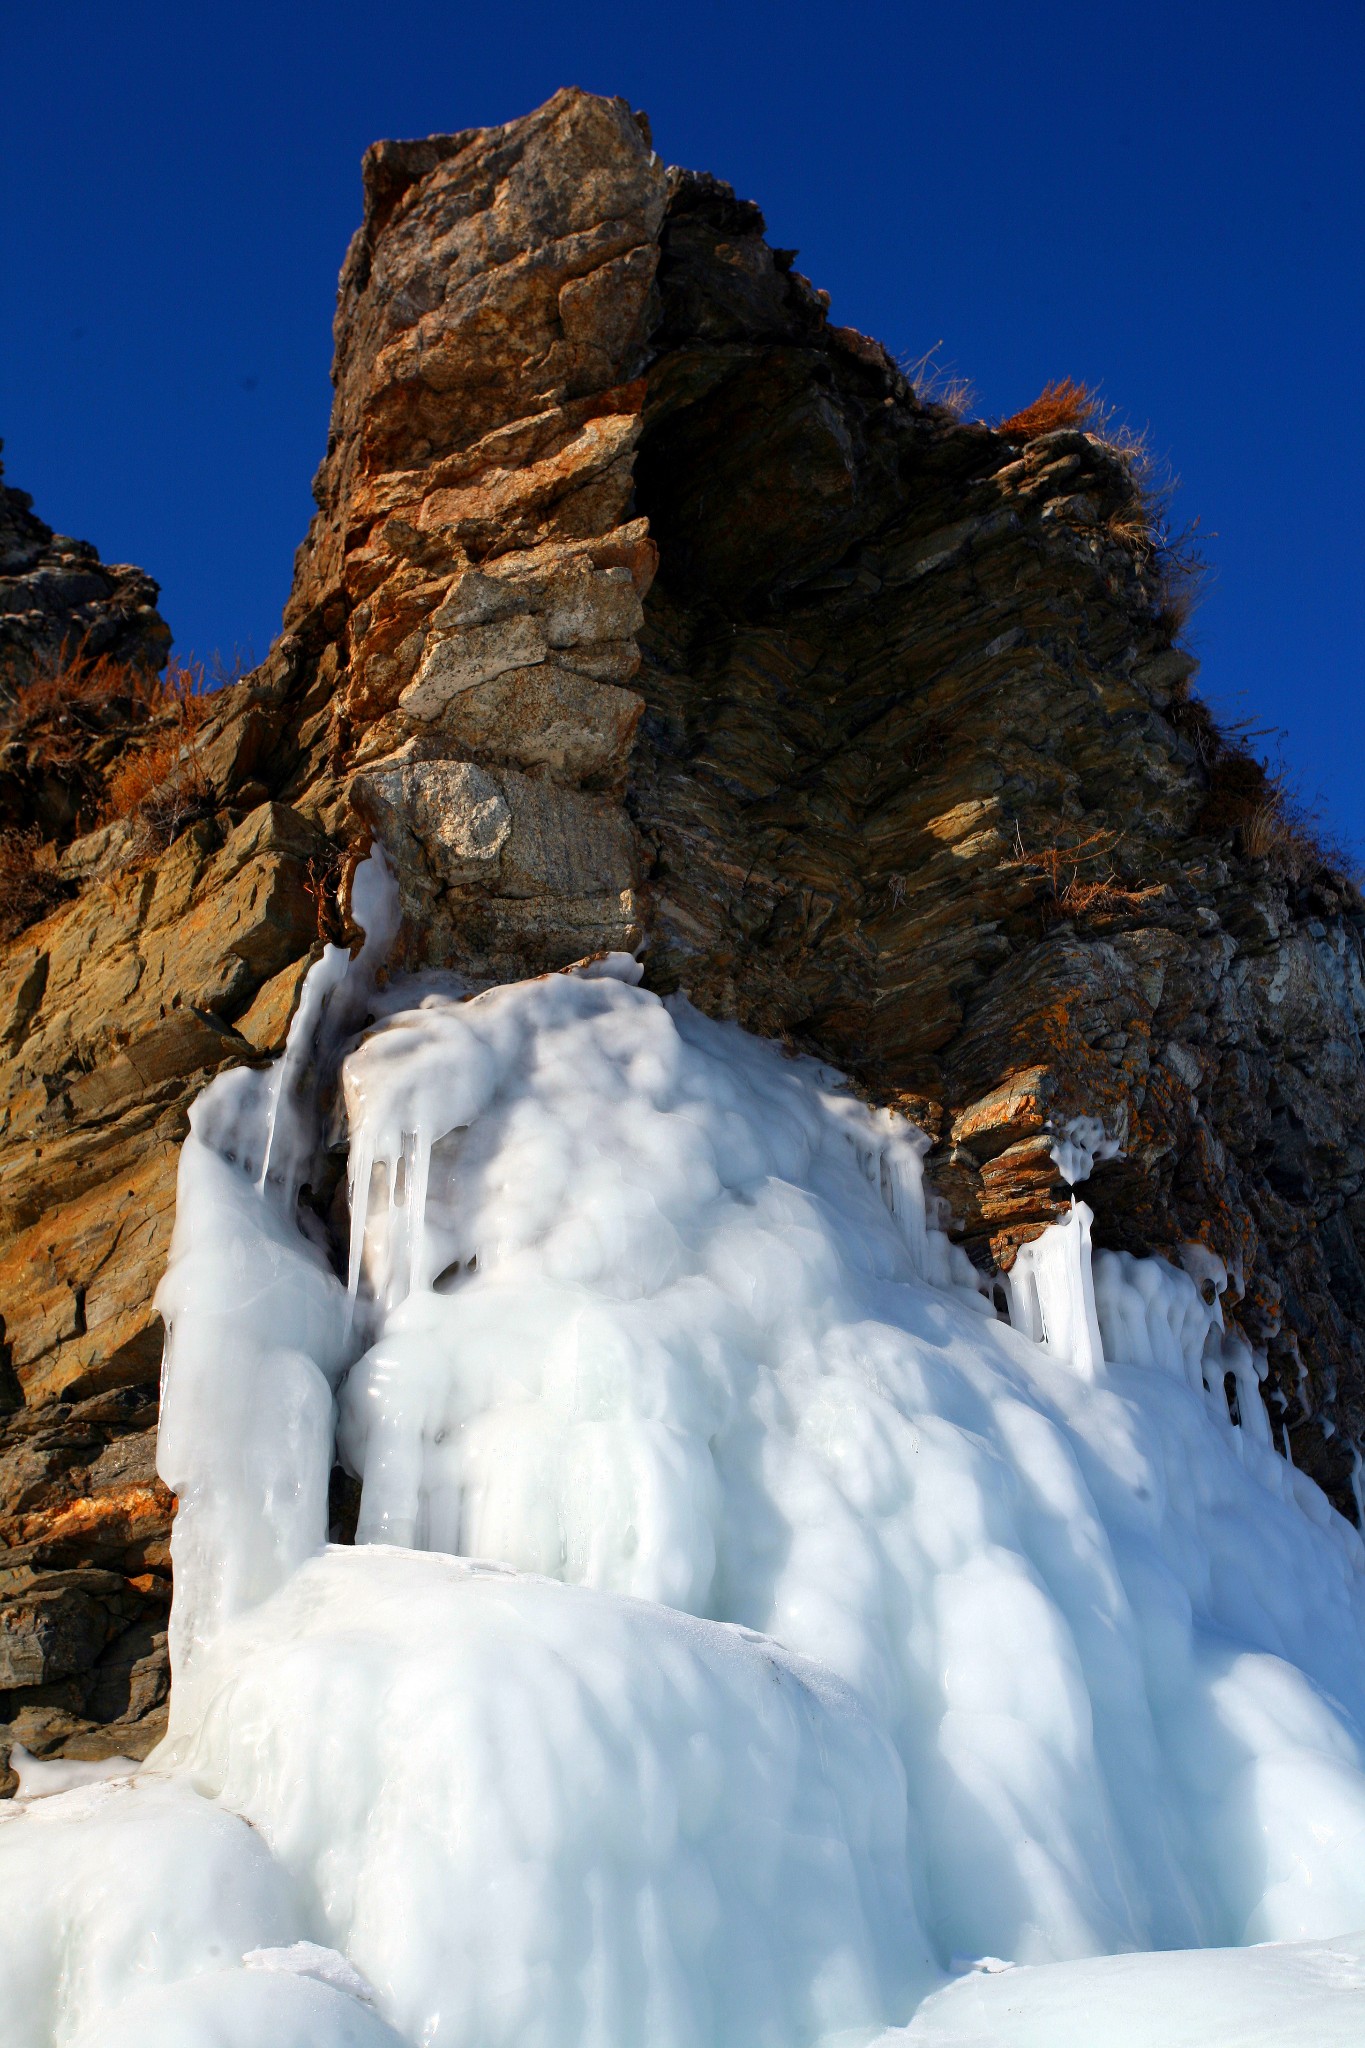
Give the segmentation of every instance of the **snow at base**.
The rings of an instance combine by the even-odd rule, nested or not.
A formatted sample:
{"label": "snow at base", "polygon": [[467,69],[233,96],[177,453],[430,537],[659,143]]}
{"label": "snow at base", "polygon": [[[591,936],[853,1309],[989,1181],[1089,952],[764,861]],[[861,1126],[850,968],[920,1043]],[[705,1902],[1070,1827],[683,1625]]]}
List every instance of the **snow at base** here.
{"label": "snow at base", "polygon": [[[171,1330],[158,1464],[176,1494],[172,1731],[138,1775],[83,1782],[25,1765],[19,1799],[0,1811],[0,2048],[380,2048],[864,2048],[1273,2046],[1365,2040],[1365,1833],[1365,1553],[1356,1534],[1272,1448],[1251,1352],[1222,1328],[1219,1262],[1192,1246],[1184,1267],[1091,1250],[1085,1203],[1030,1248],[1009,1279],[1010,1325],[937,1224],[913,1128],[859,1103],[833,1073],[645,991],[624,957],[467,998],[416,983],[369,992],[380,944],[320,962],[277,1068],[222,1076],[194,1107],[163,1307]],[[353,1244],[341,1277],[300,1186],[319,1186],[320,1079],[348,1043],[333,1138],[348,1142]],[[336,1455],[361,1485],[357,1545],[328,1544],[328,1477]],[[1108,1142],[1089,1126],[1066,1137],[1082,1167]],[[383,925],[382,857],[367,880]]]}
{"label": "snow at base", "polygon": [[1194,1950],[1162,1954],[1131,1954],[1033,1969],[995,1968],[972,1972],[924,2003],[910,2026],[880,2035],[873,2048],[1131,2048],[1136,2041],[1152,2048],[1336,2048],[1360,2048],[1365,1997],[1365,1934],[1325,1941],[1234,1950]]}

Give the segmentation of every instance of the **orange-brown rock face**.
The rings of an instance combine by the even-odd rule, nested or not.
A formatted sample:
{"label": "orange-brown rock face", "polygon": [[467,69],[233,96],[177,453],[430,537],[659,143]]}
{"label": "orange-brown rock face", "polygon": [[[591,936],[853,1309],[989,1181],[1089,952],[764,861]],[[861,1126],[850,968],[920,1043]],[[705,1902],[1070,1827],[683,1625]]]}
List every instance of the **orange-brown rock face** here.
{"label": "orange-brown rock face", "polygon": [[169,1533],[173,1503],[153,1470],[162,1331],[151,1300],[170,1242],[178,1152],[190,1100],[215,1072],[281,1044],[300,963],[317,932],[307,864],[323,842],[295,813],[265,802],[234,824],[231,809],[185,833],[157,857],[107,874],[0,954],[0,1036],[4,1097],[0,1126],[0,1311],[4,1317],[0,1388],[0,1684],[10,1735],[36,1751],[143,1754],[162,1732],[166,1692],[165,1623],[170,1594]]}
{"label": "orange-brown rock face", "polygon": [[1231,1310],[1270,1355],[1269,1410],[1295,1455],[1349,1507],[1350,1439],[1365,1433],[1363,910],[1355,888],[1265,826],[1265,789],[1188,694],[1193,661],[1173,645],[1159,553],[1128,458],[1076,428],[1016,441],[919,401],[878,345],[841,328],[728,186],[662,167],[626,105],[568,91],[509,127],[374,147],[365,158],[365,215],[340,281],[332,431],[282,636],[264,667],[222,698],[194,746],[215,806],[160,851],[113,827],[57,849],[73,898],[0,950],[0,1299],[6,1342],[0,1678],[10,1736],[42,1750],[144,1748],[158,1727],[169,1511],[151,1470],[159,1333],[151,1301],[169,1237],[176,1147],[193,1093],[224,1064],[277,1050],[317,938],[345,931],[345,856],[378,832],[397,867],[405,906],[402,960],[505,978],[643,940],[648,982],[839,1061],[871,1095],[899,1102],[933,1134],[932,1172],[974,1258],[1004,1264],[1063,1202],[1048,1132],[1081,1111],[1102,1117],[1124,1150],[1087,1184],[1099,1242],[1163,1254],[1201,1237],[1232,1266]]}
{"label": "orange-brown rock face", "polygon": [[367,217],[345,261],[337,315],[336,398],[328,454],[317,483],[319,513],[300,553],[288,623],[332,637],[318,669],[327,686],[308,736],[314,749],[298,781],[308,805],[333,828],[364,818],[400,856],[409,959],[459,959],[493,974],[640,940],[637,843],[620,801],[642,701],[633,689],[641,607],[656,561],[644,521],[629,516],[666,187],[665,174],[624,104],[566,92],[510,128],[375,147],[365,158]]}

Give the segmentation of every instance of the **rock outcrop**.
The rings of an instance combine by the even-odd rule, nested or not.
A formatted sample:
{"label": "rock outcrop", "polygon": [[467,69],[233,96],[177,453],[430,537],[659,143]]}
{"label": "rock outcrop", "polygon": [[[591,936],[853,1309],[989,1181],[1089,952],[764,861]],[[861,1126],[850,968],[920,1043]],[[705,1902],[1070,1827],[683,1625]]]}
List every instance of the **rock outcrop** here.
{"label": "rock outcrop", "polygon": [[1066,1201],[1049,1142],[1074,1114],[1099,1115],[1124,1149],[1087,1184],[1098,1243],[1171,1256],[1198,1239],[1229,1265],[1228,1309],[1271,1360],[1266,1396],[1279,1441],[1350,1511],[1355,1438],[1365,1435],[1365,991],[1362,898],[1277,811],[1273,788],[1192,697],[1161,546],[1132,456],[1082,428],[993,430],[919,398],[879,345],[830,322],[826,303],[725,184],[662,166],[626,104],[565,91],[522,122],[368,151],[364,216],[340,280],[332,429],[282,635],[263,668],[219,699],[193,750],[211,805],[161,849],[104,829],[60,851],[76,895],[0,952],[4,1117],[0,1132],[0,1298],[7,1342],[0,1667],[10,1737],[46,1751],[144,1748],[157,1730],[169,1508],[149,1463],[160,1335],[150,1301],[168,1240],[176,1146],[192,1094],[222,1065],[275,1051],[319,938],[347,933],[347,863],[378,832],[398,867],[405,914],[397,964],[453,967],[476,980],[539,972],[603,947],[642,945],[649,982],[834,1060],[931,1132],[931,1173],[973,1258],[1002,1268]]}
{"label": "rock outcrop", "polygon": [[104,655],[157,669],[164,663],[171,643],[171,633],[156,611],[159,589],[154,579],[133,565],[104,565],[92,544],[57,534],[33,513],[31,494],[5,485],[0,462],[0,694],[30,679],[42,664],[52,665],[80,645],[92,658]]}
{"label": "rock outcrop", "polygon": [[657,560],[645,520],[630,514],[668,181],[635,119],[621,103],[566,93],[510,128],[373,148],[365,159],[366,218],[343,267],[337,319],[336,396],[328,453],[315,487],[320,512],[300,553],[286,622],[308,647],[319,639],[310,753],[287,790],[336,832],[364,818],[400,853],[410,960],[451,961],[496,976],[642,939],[635,835],[622,801],[642,702],[633,689],[643,602]]}

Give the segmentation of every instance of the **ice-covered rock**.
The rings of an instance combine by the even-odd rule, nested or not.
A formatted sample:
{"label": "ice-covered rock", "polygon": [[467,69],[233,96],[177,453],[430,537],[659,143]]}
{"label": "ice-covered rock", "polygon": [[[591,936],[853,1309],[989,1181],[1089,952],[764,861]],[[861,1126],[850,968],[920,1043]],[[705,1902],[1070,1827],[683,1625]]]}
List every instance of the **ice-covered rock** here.
{"label": "ice-covered rock", "polygon": [[[170,1328],[160,1469],[179,1494],[172,1735],[137,1779],[20,1801],[0,1828],[0,1880],[18,1904],[0,1938],[5,2048],[132,2043],[467,2048],[828,2043],[1060,2039],[1096,1986],[1115,2048],[1169,2048],[1172,2011],[1224,2018],[1256,2003],[1324,2029],[1365,2021],[1347,1934],[1365,1924],[1365,1548],[1321,1494],[1228,1406],[1257,1362],[1223,1329],[1216,1275],[1090,1251],[1084,1203],[1029,1248],[1006,1325],[935,1223],[914,1128],[857,1100],[832,1072],[644,990],[629,955],[469,996],[439,978],[370,992],[370,959],[320,961],[281,1065],[217,1080],[196,1106],[164,1303]],[[299,1187],[319,1179],[319,1084],[339,1056],[349,1144],[351,1247],[335,1259]],[[328,1481],[337,1454],[361,1486],[356,1545],[325,1545]],[[362,879],[377,931],[390,901],[381,857]],[[1269,1966],[1236,1943],[1317,1942]],[[945,1985],[966,1957],[1024,1966]]]}

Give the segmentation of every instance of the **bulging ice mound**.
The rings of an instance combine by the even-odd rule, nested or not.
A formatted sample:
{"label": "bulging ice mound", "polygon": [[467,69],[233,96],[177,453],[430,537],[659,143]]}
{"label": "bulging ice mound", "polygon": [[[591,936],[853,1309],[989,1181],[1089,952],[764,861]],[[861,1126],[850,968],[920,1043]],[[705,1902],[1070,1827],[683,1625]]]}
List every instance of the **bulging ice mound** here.
{"label": "bulging ice mound", "polygon": [[[223,1965],[312,1939],[325,1955],[344,1948],[360,1984],[408,2041],[804,2041],[908,2009],[937,1980],[909,1893],[903,1775],[892,1747],[842,1685],[764,1639],[653,1607],[432,1555],[335,1547],[307,1562],[271,1600],[229,1625],[204,1658],[205,1713],[169,1783],[108,1786],[39,1800],[0,1833],[0,1877],[7,1897],[31,1893],[5,2009],[28,2020],[12,2040],[68,2039],[62,2026],[120,2012],[161,2014],[162,2034],[134,2035],[130,2016],[110,2038],[182,2044],[219,2000],[253,1998],[262,2029],[239,2038],[277,2048],[275,2001],[300,1995],[286,1969],[234,1991]],[[60,1991],[73,1931],[80,1970]],[[320,2025],[307,2041],[351,2040]]]}
{"label": "bulging ice mound", "polygon": [[187,1781],[268,1839],[308,1920],[384,1993],[384,2009],[408,2038],[461,2042],[810,2040],[908,2008],[936,1979],[909,1892],[903,1777],[893,1748],[841,1684],[763,1639],[647,1605],[449,1559],[381,1549],[333,1550],[307,1564],[266,1606],[232,1627],[209,1655],[211,1704],[184,1762]]}
{"label": "bulging ice mound", "polygon": [[[1365,1925],[1365,1554],[1356,1535],[1224,1399],[1225,1374],[1254,1391],[1256,1367],[1183,1271],[1091,1251],[1083,1204],[1032,1253],[1002,1316],[987,1284],[938,1229],[913,1128],[856,1101],[833,1073],[644,991],[626,959],[465,997],[416,984],[370,993],[367,964],[329,955],[317,969],[279,1068],[215,1081],[195,1108],[163,1305],[171,1328],[159,1466],[178,1495],[171,1735],[137,1780],[19,1801],[0,1831],[7,1897],[32,1891],[23,1937],[5,1928],[7,2043],[150,2041],[636,2048],[999,2039],[1028,2010],[1054,2034],[1093,1981],[1116,1985],[1106,2044],[1167,2044],[1175,2011],[1217,1981],[1225,2011],[1309,2012],[1319,2043],[1365,2038],[1357,1951],[1331,1942]],[[350,1248],[327,1243],[318,1083],[338,1062],[350,1195]],[[328,1542],[328,1478],[337,1459],[360,1485],[355,1547]],[[1035,1966],[988,1978],[960,1975],[979,1957]],[[135,1888],[104,1884],[101,1858],[137,1867]],[[1248,2024],[1227,2043],[1298,2039]]]}

